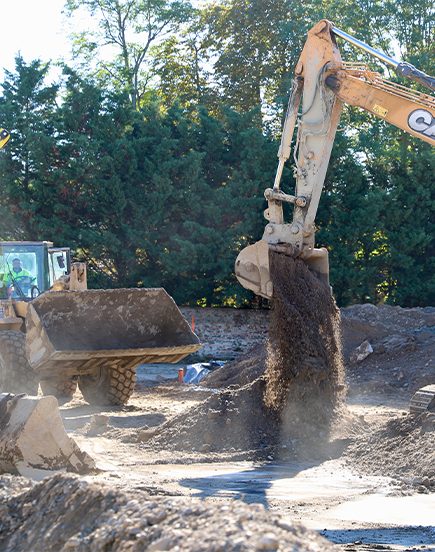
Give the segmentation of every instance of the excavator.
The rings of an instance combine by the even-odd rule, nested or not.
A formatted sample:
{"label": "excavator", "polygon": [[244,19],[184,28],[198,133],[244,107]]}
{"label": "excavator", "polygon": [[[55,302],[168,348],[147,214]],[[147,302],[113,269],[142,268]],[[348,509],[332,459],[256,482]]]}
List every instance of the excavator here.
{"label": "excavator", "polygon": [[[235,263],[235,274],[242,286],[267,299],[273,298],[273,287],[269,265],[269,250],[275,251],[303,260],[318,277],[329,284],[329,265],[327,248],[315,248],[315,219],[341,113],[344,104],[358,107],[418,138],[435,146],[435,100],[433,96],[387,80],[364,64],[343,61],[337,43],[340,38],[370,54],[393,68],[398,76],[408,78],[431,91],[435,91],[435,79],[406,62],[400,62],[343,31],[327,20],[321,20],[310,30],[297,64],[278,153],[279,162],[273,187],[265,190],[264,195],[268,205],[263,215],[267,221],[262,238],[239,253]],[[285,193],[279,188],[284,166],[291,154],[291,144],[296,125],[297,129],[293,156],[295,163],[294,171],[296,183],[294,195]],[[435,384],[418,390],[411,401],[410,410],[417,413],[435,409]],[[292,221],[285,222],[283,206],[286,202],[293,205]]]}

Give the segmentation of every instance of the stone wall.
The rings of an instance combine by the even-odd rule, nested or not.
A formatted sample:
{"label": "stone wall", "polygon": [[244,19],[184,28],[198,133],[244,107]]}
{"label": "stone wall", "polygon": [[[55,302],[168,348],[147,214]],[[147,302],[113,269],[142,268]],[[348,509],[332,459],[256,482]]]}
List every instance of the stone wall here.
{"label": "stone wall", "polygon": [[230,359],[264,341],[267,336],[268,328],[269,310],[218,308],[192,308],[184,307],[180,309],[190,325],[194,321],[195,332],[203,345],[197,356],[198,359],[220,359],[225,360]]}

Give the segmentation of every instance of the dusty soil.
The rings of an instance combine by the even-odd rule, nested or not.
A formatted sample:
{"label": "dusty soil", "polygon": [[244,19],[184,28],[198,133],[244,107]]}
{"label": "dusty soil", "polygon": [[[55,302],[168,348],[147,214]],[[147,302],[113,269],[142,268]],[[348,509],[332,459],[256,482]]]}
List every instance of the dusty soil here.
{"label": "dusty soil", "polygon": [[327,437],[332,422],[344,396],[344,369],[341,345],[340,322],[340,314],[328,285],[311,272],[303,261],[270,250],[269,257],[274,293],[267,346],[266,369],[265,373],[266,383],[264,398],[265,403],[279,414],[281,439],[290,440],[296,437],[305,440],[310,439],[316,441],[321,437]]}
{"label": "dusty soil", "polygon": [[[174,418],[159,428],[158,432],[150,431],[146,448],[154,450],[168,450],[208,452],[233,452],[232,459],[261,459],[282,457],[282,445],[286,446],[286,457],[300,457],[302,452],[306,456],[319,447],[319,441],[328,441],[331,423],[342,400],[344,385],[344,371],[341,347],[339,312],[331,295],[329,287],[308,270],[304,262],[281,254],[270,252],[270,261],[274,287],[274,296],[266,355],[256,349],[249,360],[243,359],[232,368],[230,378],[223,377],[219,383],[228,385],[225,390],[213,394],[204,401],[188,411],[188,425],[183,417]],[[265,374],[256,375],[257,366],[263,368],[265,360]],[[219,379],[212,375],[207,382]],[[217,372],[227,373],[226,367]]]}
{"label": "dusty soil", "polygon": [[[415,418],[407,414],[407,404],[416,388],[435,381],[434,359],[435,341],[435,309],[406,309],[361,305],[342,310],[348,400],[346,408],[340,410],[328,442],[319,442],[318,450],[303,450],[301,439],[277,440],[279,422],[258,399],[265,387],[266,348],[259,347],[213,373],[199,386],[177,384],[174,366],[174,381],[161,383],[145,382],[138,386],[128,406],[98,409],[87,405],[78,395],[61,409],[67,432],[95,459],[100,472],[77,479],[58,475],[34,487],[31,481],[6,475],[0,478],[0,549],[5,550],[225,550],[328,550],[328,544],[293,523],[297,520],[320,531],[344,550],[435,550],[435,504],[434,498],[435,434],[432,421],[426,416]],[[349,361],[354,349],[368,339],[374,352],[360,362]],[[262,503],[268,511],[245,503]]]}
{"label": "dusty soil", "polygon": [[224,369],[217,369],[212,371],[205,379],[201,381],[200,386],[213,389],[228,388],[231,386],[242,386],[250,383],[259,377],[264,373],[266,365],[266,344],[255,346],[255,347],[241,354],[234,360],[225,364]]}
{"label": "dusty soil", "polygon": [[344,457],[348,465],[356,468],[359,472],[372,475],[387,475],[395,478],[406,485],[417,487],[418,492],[426,493],[435,492],[435,417],[425,414],[414,416],[404,413],[400,417],[396,417],[384,422],[364,426],[359,425],[361,432],[353,441],[345,452]]}
{"label": "dusty soil", "polygon": [[274,411],[264,403],[265,384],[264,377],[260,377],[252,382],[240,387],[211,394],[205,401],[189,410],[185,416],[173,419],[160,428],[156,434],[151,437],[145,446],[151,450],[171,450],[209,453],[230,452],[233,459],[261,459],[270,455],[279,435],[280,420]]}

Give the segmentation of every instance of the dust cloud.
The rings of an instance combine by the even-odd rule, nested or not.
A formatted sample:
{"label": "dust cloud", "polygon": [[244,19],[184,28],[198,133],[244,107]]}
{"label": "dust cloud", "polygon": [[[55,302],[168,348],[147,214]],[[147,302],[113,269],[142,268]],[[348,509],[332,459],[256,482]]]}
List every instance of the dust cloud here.
{"label": "dust cloud", "polygon": [[247,355],[217,370],[204,380],[204,385],[217,391],[200,404],[193,407],[181,418],[176,417],[165,424],[154,434],[145,446],[153,449],[195,451],[206,453],[233,452],[235,459],[246,459],[238,453],[250,451],[249,458],[271,458],[284,453],[293,457],[321,452],[319,444],[322,437],[328,440],[331,427],[343,397],[344,375],[339,325],[339,312],[331,295],[330,288],[306,267],[305,263],[277,253],[271,253],[271,268],[275,292],[266,354],[263,347],[258,347]]}

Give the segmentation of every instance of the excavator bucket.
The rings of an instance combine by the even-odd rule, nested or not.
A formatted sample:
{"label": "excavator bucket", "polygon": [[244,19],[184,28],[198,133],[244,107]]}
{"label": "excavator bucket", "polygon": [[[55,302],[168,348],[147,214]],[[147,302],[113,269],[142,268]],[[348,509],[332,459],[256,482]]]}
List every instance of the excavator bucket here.
{"label": "excavator bucket", "polygon": [[171,297],[161,288],[147,289],[124,289],[50,292],[42,294],[30,303],[26,319],[27,335],[26,339],[27,355],[32,368],[45,378],[62,369],[62,376],[87,374],[93,367],[109,363],[122,368],[133,368],[143,363],[174,363],[200,348],[199,339],[193,332]]}
{"label": "excavator bucket", "polygon": [[270,250],[293,257],[298,257],[306,263],[309,269],[317,274],[319,278],[329,284],[329,272],[328,251],[324,248],[305,249],[300,255],[290,243],[283,243],[271,244],[263,239],[253,244],[248,246],[241,251],[236,259],[235,268],[236,276],[242,286],[267,299],[272,299],[273,295],[273,286],[269,266],[269,252]]}

